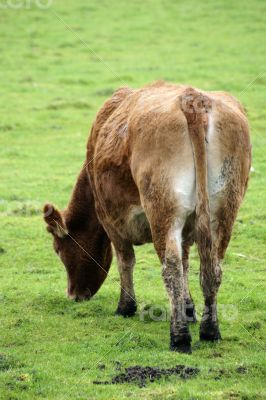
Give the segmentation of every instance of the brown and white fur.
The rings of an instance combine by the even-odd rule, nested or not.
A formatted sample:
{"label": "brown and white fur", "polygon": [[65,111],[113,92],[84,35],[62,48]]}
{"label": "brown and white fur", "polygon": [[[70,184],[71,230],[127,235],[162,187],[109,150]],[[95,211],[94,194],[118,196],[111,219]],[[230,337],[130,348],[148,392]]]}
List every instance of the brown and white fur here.
{"label": "brown and white fur", "polygon": [[[53,206],[46,205],[45,212],[49,231],[53,233],[56,247],[60,248],[60,255],[67,268],[72,297],[80,298],[89,297],[97,291],[105,278],[111,264],[110,241],[114,246],[117,257],[121,282],[121,292],[117,313],[128,317],[136,312],[136,303],[133,282],[133,270],[135,262],[133,246],[153,242],[162,266],[162,275],[171,305],[170,348],[182,352],[191,352],[191,338],[188,327],[187,316],[194,318],[194,307],[188,285],[188,259],[190,246],[196,241],[200,258],[200,281],[205,301],[205,308],[200,327],[200,339],[205,340],[216,340],[220,338],[216,307],[217,294],[221,281],[221,264],[230,239],[233,225],[247,186],[251,157],[248,122],[242,107],[236,99],[224,92],[206,92],[188,87],[157,82],[138,90],[121,88],[105,103],[96,116],[87,145],[87,160],[78,180],[67,210],[60,214]],[[89,255],[85,263],[81,248],[75,242],[81,244]],[[97,282],[92,284],[93,277],[98,277]],[[71,282],[71,274],[76,278]]]}

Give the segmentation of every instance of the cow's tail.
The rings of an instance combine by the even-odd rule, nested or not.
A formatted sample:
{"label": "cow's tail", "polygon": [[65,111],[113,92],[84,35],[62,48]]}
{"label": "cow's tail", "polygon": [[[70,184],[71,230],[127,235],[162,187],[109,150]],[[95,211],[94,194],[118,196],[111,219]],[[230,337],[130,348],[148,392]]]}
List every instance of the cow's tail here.
{"label": "cow's tail", "polygon": [[207,162],[206,139],[204,123],[204,119],[211,108],[211,103],[208,97],[191,88],[187,88],[180,98],[181,108],[187,120],[189,136],[190,136],[193,152],[195,166],[196,182],[196,192],[197,196],[196,209],[196,239],[198,246],[201,264],[206,266],[211,262],[212,242],[210,219],[209,201],[207,181]]}

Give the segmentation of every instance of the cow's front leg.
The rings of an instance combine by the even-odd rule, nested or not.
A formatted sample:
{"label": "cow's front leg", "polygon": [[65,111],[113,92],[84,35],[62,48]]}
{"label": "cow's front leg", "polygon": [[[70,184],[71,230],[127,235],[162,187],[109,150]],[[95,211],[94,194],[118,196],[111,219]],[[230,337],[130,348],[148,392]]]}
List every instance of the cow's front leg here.
{"label": "cow's front leg", "polygon": [[129,317],[134,315],[137,309],[137,307],[134,290],[133,277],[133,271],[135,263],[135,259],[133,247],[130,245],[124,247],[121,249],[116,249],[116,253],[120,278],[121,290],[120,294],[120,298],[116,312],[116,314],[121,315],[125,317]]}

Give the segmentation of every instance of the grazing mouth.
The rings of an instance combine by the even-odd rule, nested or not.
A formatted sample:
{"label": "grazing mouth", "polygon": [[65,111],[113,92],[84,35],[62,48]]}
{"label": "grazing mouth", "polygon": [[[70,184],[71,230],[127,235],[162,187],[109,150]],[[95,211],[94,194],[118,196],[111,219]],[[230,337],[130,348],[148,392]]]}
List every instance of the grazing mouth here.
{"label": "grazing mouth", "polygon": [[74,300],[77,302],[88,300],[92,297],[92,294],[89,288],[88,287],[85,291],[81,292],[80,293],[74,290],[70,291],[68,290],[67,294],[69,299]]}

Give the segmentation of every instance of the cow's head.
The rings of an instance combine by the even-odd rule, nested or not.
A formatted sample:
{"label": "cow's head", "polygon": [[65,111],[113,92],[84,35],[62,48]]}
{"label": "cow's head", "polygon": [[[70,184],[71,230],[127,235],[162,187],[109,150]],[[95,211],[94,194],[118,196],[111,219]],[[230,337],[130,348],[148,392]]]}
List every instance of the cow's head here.
{"label": "cow's head", "polygon": [[70,299],[81,300],[90,299],[99,289],[106,277],[110,267],[112,258],[112,254],[110,241],[98,220],[96,214],[91,216],[91,220],[84,218],[69,218],[68,211],[60,212],[51,204],[44,205],[44,219],[47,224],[47,231],[51,233],[53,237],[53,243],[54,249],[64,264],[67,272],[67,278],[68,282],[67,293]]}

